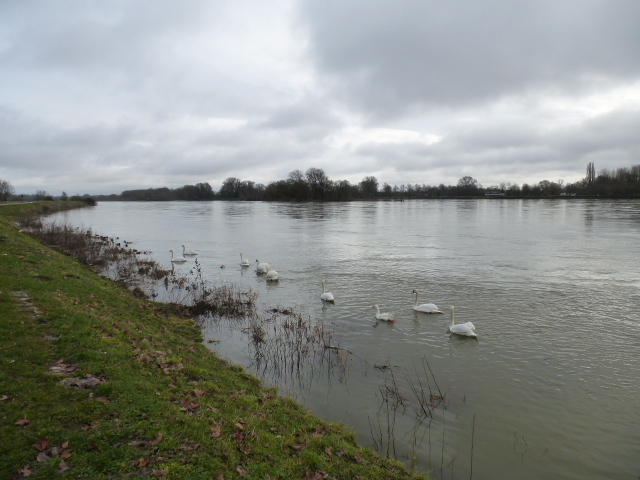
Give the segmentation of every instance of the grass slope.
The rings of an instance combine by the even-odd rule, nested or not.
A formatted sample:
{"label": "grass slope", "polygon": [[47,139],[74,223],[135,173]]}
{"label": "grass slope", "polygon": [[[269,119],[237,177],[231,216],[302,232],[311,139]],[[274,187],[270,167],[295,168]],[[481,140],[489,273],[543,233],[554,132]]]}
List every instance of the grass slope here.
{"label": "grass slope", "polygon": [[71,479],[159,478],[176,479],[303,479],[414,479],[423,478],[394,461],[379,458],[374,452],[358,447],[352,434],[339,425],[317,419],[293,401],[263,387],[258,380],[216,357],[203,345],[200,332],[189,319],[170,316],[160,304],[139,299],[70,258],[19,232],[11,217],[35,206],[0,206],[0,479]]}

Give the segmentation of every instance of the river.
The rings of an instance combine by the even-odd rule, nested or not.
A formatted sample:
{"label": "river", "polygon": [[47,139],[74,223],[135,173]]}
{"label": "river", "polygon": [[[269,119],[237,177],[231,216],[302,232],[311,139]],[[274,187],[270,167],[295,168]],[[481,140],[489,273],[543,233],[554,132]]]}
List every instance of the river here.
{"label": "river", "polygon": [[[326,351],[288,372],[258,360],[239,322],[212,322],[205,327],[206,344],[218,354],[238,364],[325,419],[342,422],[355,432],[360,442],[441,479],[638,479],[640,470],[640,201],[581,199],[474,199],[333,203],[196,202],[137,203],[101,202],[98,206],[54,215],[54,219],[133,242],[132,248],[151,251],[153,258],[169,267],[170,248],[181,254],[183,244],[199,253],[175,269],[187,273],[197,259],[209,281],[250,288],[259,294],[260,309],[291,307],[325,326],[339,350]],[[250,260],[266,261],[279,272],[280,282],[269,283],[252,268],[240,268],[240,251]],[[456,337],[448,332],[452,304],[459,322],[473,321],[478,338]],[[444,314],[426,314],[413,311],[414,289],[420,290],[420,302],[435,302]],[[395,323],[375,321],[373,304],[395,315]],[[335,304],[322,304],[322,278],[336,298]]]}

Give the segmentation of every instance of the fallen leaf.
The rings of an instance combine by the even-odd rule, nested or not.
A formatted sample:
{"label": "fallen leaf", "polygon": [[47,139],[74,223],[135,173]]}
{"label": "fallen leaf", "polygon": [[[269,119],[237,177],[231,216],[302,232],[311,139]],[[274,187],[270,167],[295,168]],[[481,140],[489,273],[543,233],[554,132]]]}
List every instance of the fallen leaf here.
{"label": "fallen leaf", "polygon": [[216,480],[224,480],[224,475],[225,474],[221,473],[216,477]]}
{"label": "fallen leaf", "polygon": [[15,423],[16,426],[25,426],[29,424],[31,422],[25,418],[20,420]]}
{"label": "fallen leaf", "polygon": [[235,425],[238,429],[243,431],[244,429],[243,425],[239,423],[236,423]]}
{"label": "fallen leaf", "polygon": [[332,454],[333,456],[332,448],[330,447],[326,447],[325,449],[325,453],[331,456]]}
{"label": "fallen leaf", "polygon": [[163,440],[164,436],[165,435],[161,434],[155,440],[151,440],[149,443],[149,445],[156,445],[160,443]]}
{"label": "fallen leaf", "polygon": [[110,403],[110,400],[108,398],[104,397],[99,397],[95,398],[95,401],[103,403]]}
{"label": "fallen leaf", "polygon": [[61,449],[64,450],[68,448],[69,446],[69,442],[67,442],[69,441],[65,442],[61,445]]}
{"label": "fallen leaf", "polygon": [[31,476],[33,473],[34,472],[29,469],[29,466],[27,466],[22,469],[18,470],[18,473],[22,474],[24,478]]}
{"label": "fallen leaf", "polygon": [[166,470],[155,470],[155,468],[152,472],[152,475],[156,477],[165,477],[168,475],[169,471],[168,469]]}
{"label": "fallen leaf", "polygon": [[221,430],[220,426],[214,426],[216,427],[211,427],[212,433],[211,432],[211,437],[216,438],[220,437],[221,433]]}
{"label": "fallen leaf", "polygon": [[44,463],[50,460],[51,458],[43,451],[38,454],[37,459],[38,462]]}
{"label": "fallen leaf", "polygon": [[10,398],[12,397],[5,395],[4,395],[0,397],[0,401],[4,401],[9,399]]}
{"label": "fallen leaf", "polygon": [[194,393],[197,396],[195,397],[200,397],[204,395],[205,393],[205,391],[203,390],[196,389],[195,388]]}
{"label": "fallen leaf", "polygon": [[59,469],[58,469],[57,473],[63,473],[71,468],[62,460],[59,465]]}
{"label": "fallen leaf", "polygon": [[323,437],[323,433],[317,430],[313,430],[310,432],[310,436],[313,437]]}
{"label": "fallen leaf", "polygon": [[143,458],[142,458],[137,462],[140,467],[144,467],[147,466],[148,462]]}
{"label": "fallen leaf", "polygon": [[49,443],[48,439],[38,439],[37,441],[36,439],[36,444],[34,445],[37,450],[42,451],[46,449],[49,444]]}
{"label": "fallen leaf", "polygon": [[243,477],[247,475],[247,471],[242,468],[239,465],[236,469],[236,471],[241,475],[239,476]]}

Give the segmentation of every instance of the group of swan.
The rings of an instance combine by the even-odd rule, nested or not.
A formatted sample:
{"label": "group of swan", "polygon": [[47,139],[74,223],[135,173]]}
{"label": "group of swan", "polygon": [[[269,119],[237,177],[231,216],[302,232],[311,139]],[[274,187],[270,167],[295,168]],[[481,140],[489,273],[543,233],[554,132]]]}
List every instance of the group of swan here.
{"label": "group of swan", "polygon": [[[260,262],[260,260],[256,259],[256,274],[266,274],[266,281],[279,281],[279,275],[276,270],[271,268],[269,264],[264,262]],[[241,259],[241,267],[249,267],[249,261],[243,258],[243,253],[240,253]]]}
{"label": "group of swan", "polygon": [[[477,337],[474,324],[471,322],[467,322],[460,324],[455,324],[455,306],[450,306],[451,316],[451,323],[449,327],[450,332],[457,335],[472,337]],[[414,311],[433,314],[442,314],[443,312],[433,303],[418,304],[419,291],[414,289],[412,293],[416,295],[414,306],[412,307]],[[395,322],[392,314],[387,312],[381,313],[378,305],[372,305],[376,312],[375,316],[377,320],[391,322]],[[322,280],[323,292],[320,297],[322,301],[334,302],[334,297],[332,293],[326,291],[326,280]]]}
{"label": "group of swan", "polygon": [[193,255],[198,255],[195,251],[190,249],[186,249],[186,247],[183,243],[182,247],[183,249],[183,256],[181,257],[175,257],[174,254],[174,250],[169,250],[171,254],[171,262],[174,263],[182,263],[187,262],[187,260],[184,256]]}
{"label": "group of swan", "polygon": [[[477,337],[475,331],[475,327],[472,322],[467,322],[460,324],[455,324],[455,308],[451,305],[451,323],[449,327],[449,331],[454,334],[462,336]],[[415,289],[411,292],[415,295],[415,302],[413,306],[413,310],[419,312],[433,314],[442,314],[443,312],[433,303],[418,304],[419,296],[419,291]],[[256,272],[259,274],[265,274],[268,281],[275,281],[279,280],[279,276],[276,270],[271,268],[268,263],[260,262],[257,258],[256,263]],[[184,256],[189,255],[198,255],[195,251],[186,249],[185,245],[183,245],[183,257],[174,257],[174,251],[170,250],[172,256],[170,262],[177,263],[185,263],[187,260]],[[372,305],[376,312],[375,316],[377,320],[391,322],[395,322],[392,314],[387,312],[381,313],[378,305]],[[323,302],[335,302],[334,295],[330,292],[326,291],[326,280],[322,279],[322,293],[320,297]],[[240,255],[241,259],[240,265],[243,267],[249,267],[250,263],[241,251]]]}

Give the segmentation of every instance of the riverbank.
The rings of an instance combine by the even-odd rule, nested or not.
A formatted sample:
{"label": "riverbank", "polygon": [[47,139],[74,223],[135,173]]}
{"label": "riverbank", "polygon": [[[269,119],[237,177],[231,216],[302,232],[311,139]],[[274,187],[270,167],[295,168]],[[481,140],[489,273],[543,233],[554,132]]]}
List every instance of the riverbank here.
{"label": "riverbank", "polygon": [[[269,478],[402,479],[423,478],[394,461],[383,459],[356,444],[353,435],[340,425],[321,421],[289,399],[278,396],[276,390],[264,388],[258,380],[213,355],[202,343],[201,333],[191,320],[174,316],[161,304],[138,298],[74,260],[21,233],[13,219],[24,210],[41,207],[30,205],[8,205],[0,209],[0,474],[0,479],[37,478],[147,478],[192,479]],[[56,202],[45,207],[61,209],[65,206]]]}

